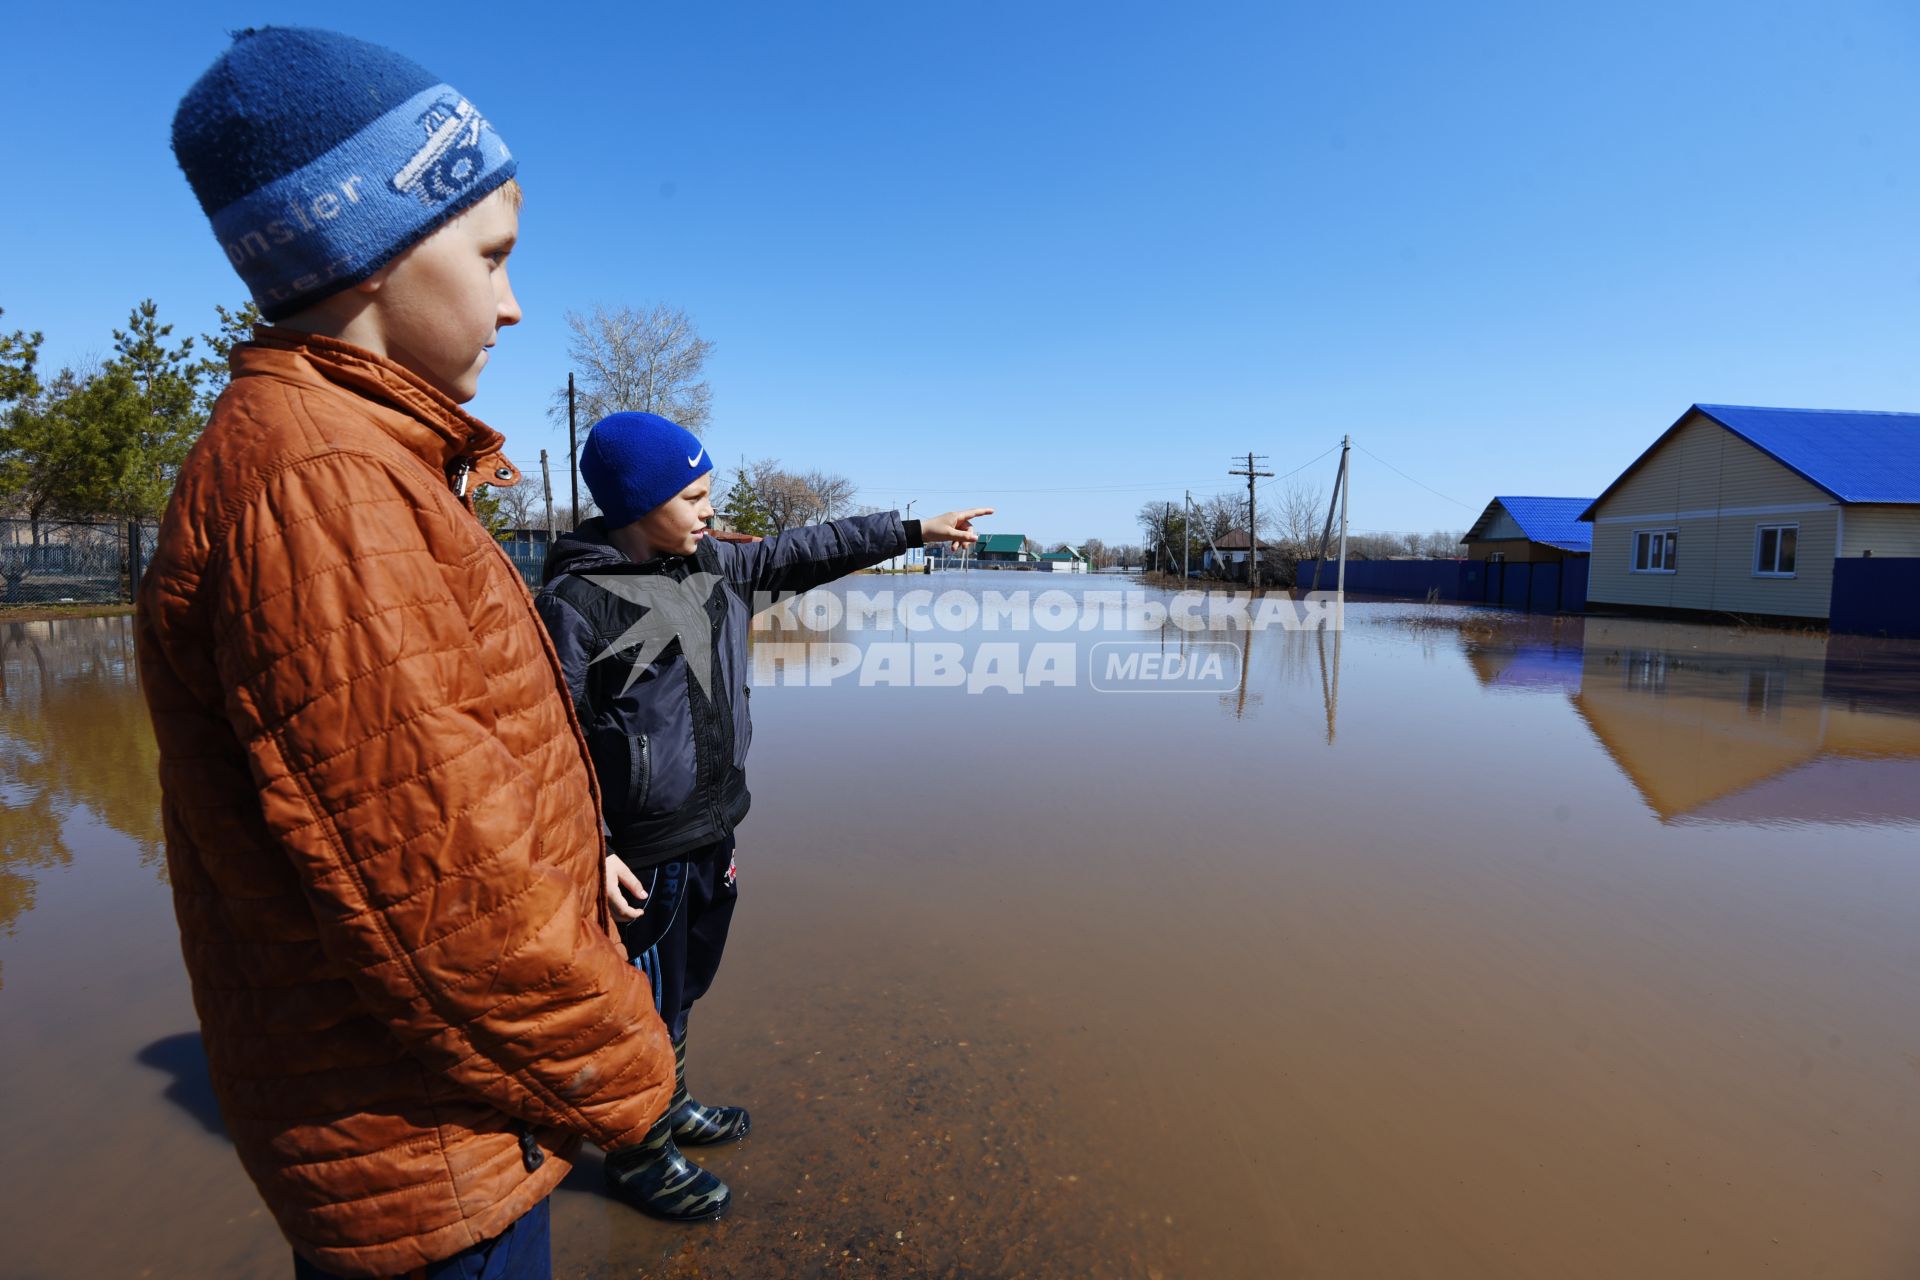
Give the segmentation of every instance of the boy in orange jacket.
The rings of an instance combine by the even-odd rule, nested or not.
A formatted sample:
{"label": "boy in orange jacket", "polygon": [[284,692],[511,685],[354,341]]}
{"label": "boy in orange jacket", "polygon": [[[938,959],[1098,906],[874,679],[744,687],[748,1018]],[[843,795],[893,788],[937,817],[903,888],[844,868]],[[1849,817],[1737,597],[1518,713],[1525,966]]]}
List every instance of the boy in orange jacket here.
{"label": "boy in orange jacket", "polygon": [[242,33],[180,103],[174,149],[223,247],[270,322],[232,353],[233,378],[181,473],[137,602],[141,681],[158,737],[170,879],[214,1088],[239,1157],[295,1249],[297,1276],[551,1276],[546,1202],[581,1137],[613,1152],[640,1144],[665,1112],[674,1084],[672,1049],[647,988],[610,932],[597,790],[560,671],[519,576],[472,513],[472,484],[515,481],[498,433],[464,413],[500,331],[521,319],[505,268],[517,236],[519,197],[511,154],[470,101],[404,57],[332,32],[274,28]]}

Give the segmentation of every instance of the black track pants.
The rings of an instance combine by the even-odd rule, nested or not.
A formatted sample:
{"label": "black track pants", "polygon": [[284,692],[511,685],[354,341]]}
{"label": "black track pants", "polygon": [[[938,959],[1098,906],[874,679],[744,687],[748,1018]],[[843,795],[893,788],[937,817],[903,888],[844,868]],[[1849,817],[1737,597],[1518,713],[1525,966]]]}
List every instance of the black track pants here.
{"label": "black track pants", "polygon": [[649,977],[657,1010],[675,1040],[685,1036],[688,1014],[695,1002],[708,991],[720,965],[737,897],[733,838],[692,850],[682,858],[637,872],[648,895],[641,919],[620,925],[621,937],[635,965]]}

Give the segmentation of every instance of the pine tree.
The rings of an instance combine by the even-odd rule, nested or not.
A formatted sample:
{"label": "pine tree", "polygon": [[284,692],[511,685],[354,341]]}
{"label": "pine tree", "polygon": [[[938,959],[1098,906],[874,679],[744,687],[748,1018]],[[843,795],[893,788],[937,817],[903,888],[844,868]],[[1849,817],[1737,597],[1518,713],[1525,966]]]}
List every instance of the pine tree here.
{"label": "pine tree", "polygon": [[737,533],[767,536],[775,532],[770,514],[753,484],[744,461],[718,512]]}
{"label": "pine tree", "polygon": [[503,503],[490,485],[479,485],[474,492],[474,507],[475,515],[486,529],[497,539],[503,538],[511,529],[511,521]]}
{"label": "pine tree", "polygon": [[233,346],[251,339],[255,325],[262,323],[262,316],[256,304],[250,298],[233,311],[217,303],[215,308],[219,322],[216,332],[201,335],[201,341],[209,354],[195,365],[199,376],[199,407],[203,415],[210,415],[215,402],[227,385],[230,377],[230,357]]}
{"label": "pine tree", "polygon": [[[93,403],[104,415],[98,425],[108,433],[105,443],[117,463],[114,480],[104,497],[104,510],[127,519],[157,519],[171,491],[174,478],[207,419],[198,395],[202,364],[191,359],[195,340],[186,337],[177,347],[167,345],[174,326],[157,321],[157,305],[149,298],[131,310],[127,330],[114,330],[115,359],[104,367]],[[125,373],[142,412],[128,415],[115,398],[122,388],[112,374]]]}
{"label": "pine tree", "polygon": [[36,365],[44,339],[41,332],[16,331],[0,339],[0,411],[0,509],[24,513],[29,518],[31,542],[39,544],[41,520],[52,513],[71,492],[75,464],[84,462],[48,419],[48,403],[71,391],[77,382],[70,371],[61,371],[51,387],[42,382]]}
{"label": "pine tree", "polygon": [[[42,332],[18,330],[10,334],[0,334],[0,405],[36,399],[41,389],[36,370],[38,355],[45,338]],[[0,316],[4,316],[4,308],[0,308]]]}

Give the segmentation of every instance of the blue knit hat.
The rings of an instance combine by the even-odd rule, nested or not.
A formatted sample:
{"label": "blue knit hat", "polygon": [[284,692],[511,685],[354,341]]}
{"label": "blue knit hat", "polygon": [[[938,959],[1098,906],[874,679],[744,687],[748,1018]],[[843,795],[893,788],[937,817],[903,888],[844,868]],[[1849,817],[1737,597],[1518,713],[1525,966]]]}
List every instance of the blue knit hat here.
{"label": "blue knit hat", "polygon": [[714,468],[702,442],[688,430],[658,415],[640,412],[620,412],[601,419],[591,429],[579,456],[579,468],[593,499],[604,514],[608,528],[615,529],[628,525],[665,503]]}
{"label": "blue knit hat", "polygon": [[243,32],[182,99],[173,121],[173,150],[221,244],[268,321],[278,320],[370,276],[390,260],[502,185],[515,171],[515,161],[491,126],[463,96],[410,60],[381,47],[325,30],[271,27]]}

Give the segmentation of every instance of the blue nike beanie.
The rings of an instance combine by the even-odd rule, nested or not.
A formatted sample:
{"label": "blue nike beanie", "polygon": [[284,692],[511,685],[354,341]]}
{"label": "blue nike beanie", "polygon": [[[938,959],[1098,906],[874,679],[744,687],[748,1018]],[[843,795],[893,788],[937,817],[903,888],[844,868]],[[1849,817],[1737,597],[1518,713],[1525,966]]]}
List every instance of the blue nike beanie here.
{"label": "blue nike beanie", "polygon": [[665,418],[644,412],[619,412],[603,418],[592,427],[580,452],[579,467],[595,503],[602,511],[609,530],[631,524],[675,496],[714,467],[701,441],[691,432]]}
{"label": "blue nike beanie", "polygon": [[459,93],[413,62],[387,49],[336,33],[308,28],[272,27],[243,31],[181,100],[173,121],[173,150],[227,256],[269,321],[275,321],[367,278],[402,252],[501,186],[515,173],[515,160],[483,116]]}

